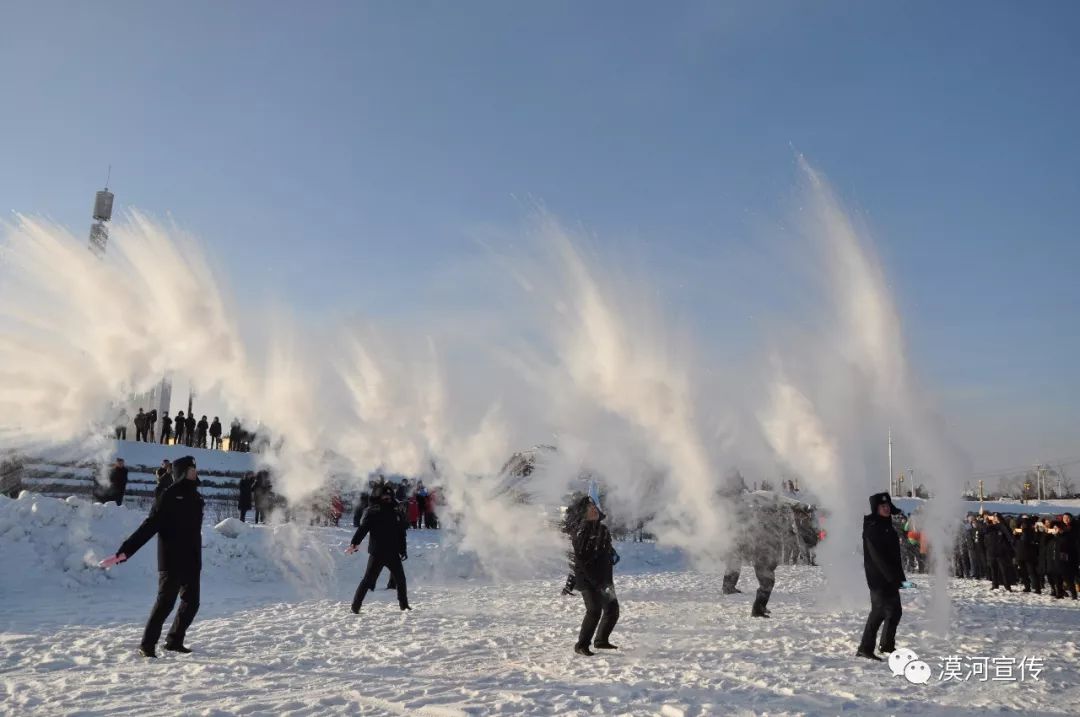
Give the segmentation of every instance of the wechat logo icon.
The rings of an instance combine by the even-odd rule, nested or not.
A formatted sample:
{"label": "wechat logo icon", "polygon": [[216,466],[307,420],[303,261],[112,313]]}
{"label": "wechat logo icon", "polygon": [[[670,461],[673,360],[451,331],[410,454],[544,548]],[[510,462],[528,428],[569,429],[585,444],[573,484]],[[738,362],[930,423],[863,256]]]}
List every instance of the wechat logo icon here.
{"label": "wechat logo icon", "polygon": [[919,659],[917,654],[912,650],[904,648],[895,651],[888,657],[888,665],[894,676],[904,676],[911,684],[926,684],[930,680],[932,672],[930,666],[925,662]]}

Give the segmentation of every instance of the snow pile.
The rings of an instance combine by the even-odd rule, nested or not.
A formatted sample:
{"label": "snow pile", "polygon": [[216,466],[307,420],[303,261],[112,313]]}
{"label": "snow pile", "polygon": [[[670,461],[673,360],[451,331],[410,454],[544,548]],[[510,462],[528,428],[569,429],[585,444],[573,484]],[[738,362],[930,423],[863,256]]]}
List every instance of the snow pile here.
{"label": "snow pile", "polygon": [[77,585],[93,584],[105,580],[102,571],[96,568],[96,561],[112,554],[126,535],[138,526],[141,516],[112,504],[97,505],[75,498],[64,500],[43,497],[23,491],[17,500],[0,497],[0,550],[4,557],[5,569],[0,572],[0,590],[6,592],[19,586],[43,580],[68,588]]}
{"label": "snow pile", "polygon": [[[99,561],[114,554],[124,540],[133,533],[145,517],[144,511],[111,504],[96,504],[73,496],[64,500],[23,492],[17,500],[0,497],[0,552],[4,557],[5,570],[0,571],[0,592],[83,588],[98,591],[101,587],[142,590],[157,578],[156,539],[152,539],[128,563],[107,572],[97,567]],[[353,534],[353,528],[313,528],[294,523],[275,525],[255,525],[230,518],[203,529],[203,585],[229,588],[241,596],[255,584],[289,587],[294,596],[314,598],[338,594],[340,586],[355,586],[366,564],[366,543],[361,546],[361,554],[352,557],[342,554]],[[491,580],[477,556],[461,549],[454,535],[441,531],[409,531],[406,571],[412,584],[440,584]],[[681,569],[685,561],[678,551],[660,549],[653,543],[618,543],[621,560],[616,571],[624,575]],[[557,570],[547,566],[534,576],[559,582],[565,573],[562,560],[556,560]]]}
{"label": "snow pile", "polygon": [[[100,560],[113,554],[145,517],[144,512],[110,504],[96,504],[74,497],[62,500],[24,492],[15,500],[0,497],[0,554],[4,555],[5,570],[0,571],[0,593],[25,588],[29,585],[69,588],[114,582],[144,585],[146,576],[157,574],[156,539],[152,539],[134,558],[120,568],[105,572],[96,566]],[[204,579],[216,582],[247,582],[284,581],[306,592],[328,588],[334,581],[335,566],[326,544],[313,533],[290,525],[257,528],[231,518],[218,525],[218,529],[203,529]]]}

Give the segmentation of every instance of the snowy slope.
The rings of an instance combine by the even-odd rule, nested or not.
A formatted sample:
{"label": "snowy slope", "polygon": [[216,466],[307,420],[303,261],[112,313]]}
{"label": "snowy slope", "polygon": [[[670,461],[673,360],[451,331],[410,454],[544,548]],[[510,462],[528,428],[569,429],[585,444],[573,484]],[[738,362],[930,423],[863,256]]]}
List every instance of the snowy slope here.
{"label": "snowy slope", "polygon": [[110,440],[105,442],[95,454],[83,448],[67,446],[35,450],[32,454],[22,457],[21,488],[59,497],[71,495],[90,496],[95,478],[101,478],[116,457],[123,458],[129,469],[128,495],[152,495],[156,482],[154,472],[165,458],[173,460],[189,454],[195,458],[204,480],[202,491],[207,497],[235,499],[236,481],[245,473],[255,470],[257,455],[249,453],[234,453],[152,443]]}
{"label": "snowy slope", "polygon": [[127,564],[105,573],[87,565],[110,553],[143,516],[135,510],[26,495],[19,501],[0,499],[0,551],[6,564],[0,580],[5,609],[0,620],[0,714],[386,715],[577,714],[768,715],[901,714],[907,715],[1074,714],[1080,695],[1080,605],[1031,595],[990,593],[985,583],[954,581],[953,637],[942,636],[929,624],[927,578],[916,591],[905,591],[899,642],[932,663],[937,655],[1042,655],[1047,665],[1039,681],[910,684],[881,664],[857,660],[851,655],[865,615],[818,604],[819,569],[781,567],[771,605],[773,620],[750,619],[754,574],[744,570],[741,595],[720,598],[720,576],[694,572],[652,544],[619,544],[623,559],[616,571],[623,617],[614,637],[621,650],[585,660],[570,653],[583,608],[580,598],[559,596],[563,575],[494,584],[438,531],[411,531],[407,569],[414,612],[401,615],[391,593],[379,589],[356,617],[346,607],[365,560],[340,554],[351,533],[347,529],[237,526],[234,521],[204,530],[203,606],[188,637],[195,654],[146,661],[134,653],[156,584],[154,545],[148,545]]}

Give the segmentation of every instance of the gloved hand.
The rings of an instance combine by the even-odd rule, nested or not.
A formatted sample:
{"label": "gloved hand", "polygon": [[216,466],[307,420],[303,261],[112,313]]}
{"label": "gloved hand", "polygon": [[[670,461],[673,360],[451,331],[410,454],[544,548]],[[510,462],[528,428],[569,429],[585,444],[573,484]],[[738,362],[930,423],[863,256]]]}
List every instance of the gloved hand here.
{"label": "gloved hand", "polygon": [[360,547],[351,543],[345,550],[345,554],[350,555],[355,553]]}
{"label": "gloved hand", "polygon": [[99,562],[99,567],[106,569],[126,561],[127,559],[127,555],[123,553],[119,553],[111,557],[105,559]]}
{"label": "gloved hand", "polygon": [[402,561],[406,561],[408,558],[407,552],[402,552],[399,557]]}

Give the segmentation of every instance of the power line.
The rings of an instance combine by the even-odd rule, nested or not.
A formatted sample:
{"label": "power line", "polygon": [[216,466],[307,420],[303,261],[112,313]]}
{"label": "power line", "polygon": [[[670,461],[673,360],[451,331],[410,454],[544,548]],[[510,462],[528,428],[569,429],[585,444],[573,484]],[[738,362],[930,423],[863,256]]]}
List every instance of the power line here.
{"label": "power line", "polygon": [[[971,475],[968,479],[974,479],[1004,476],[1021,472],[1025,472],[1033,469],[1033,464],[1027,464],[1009,468],[1003,468],[984,471]],[[1039,465],[1044,465],[1055,468],[1061,468],[1080,463],[1080,458],[1074,458],[1076,459],[1040,461]]]}

